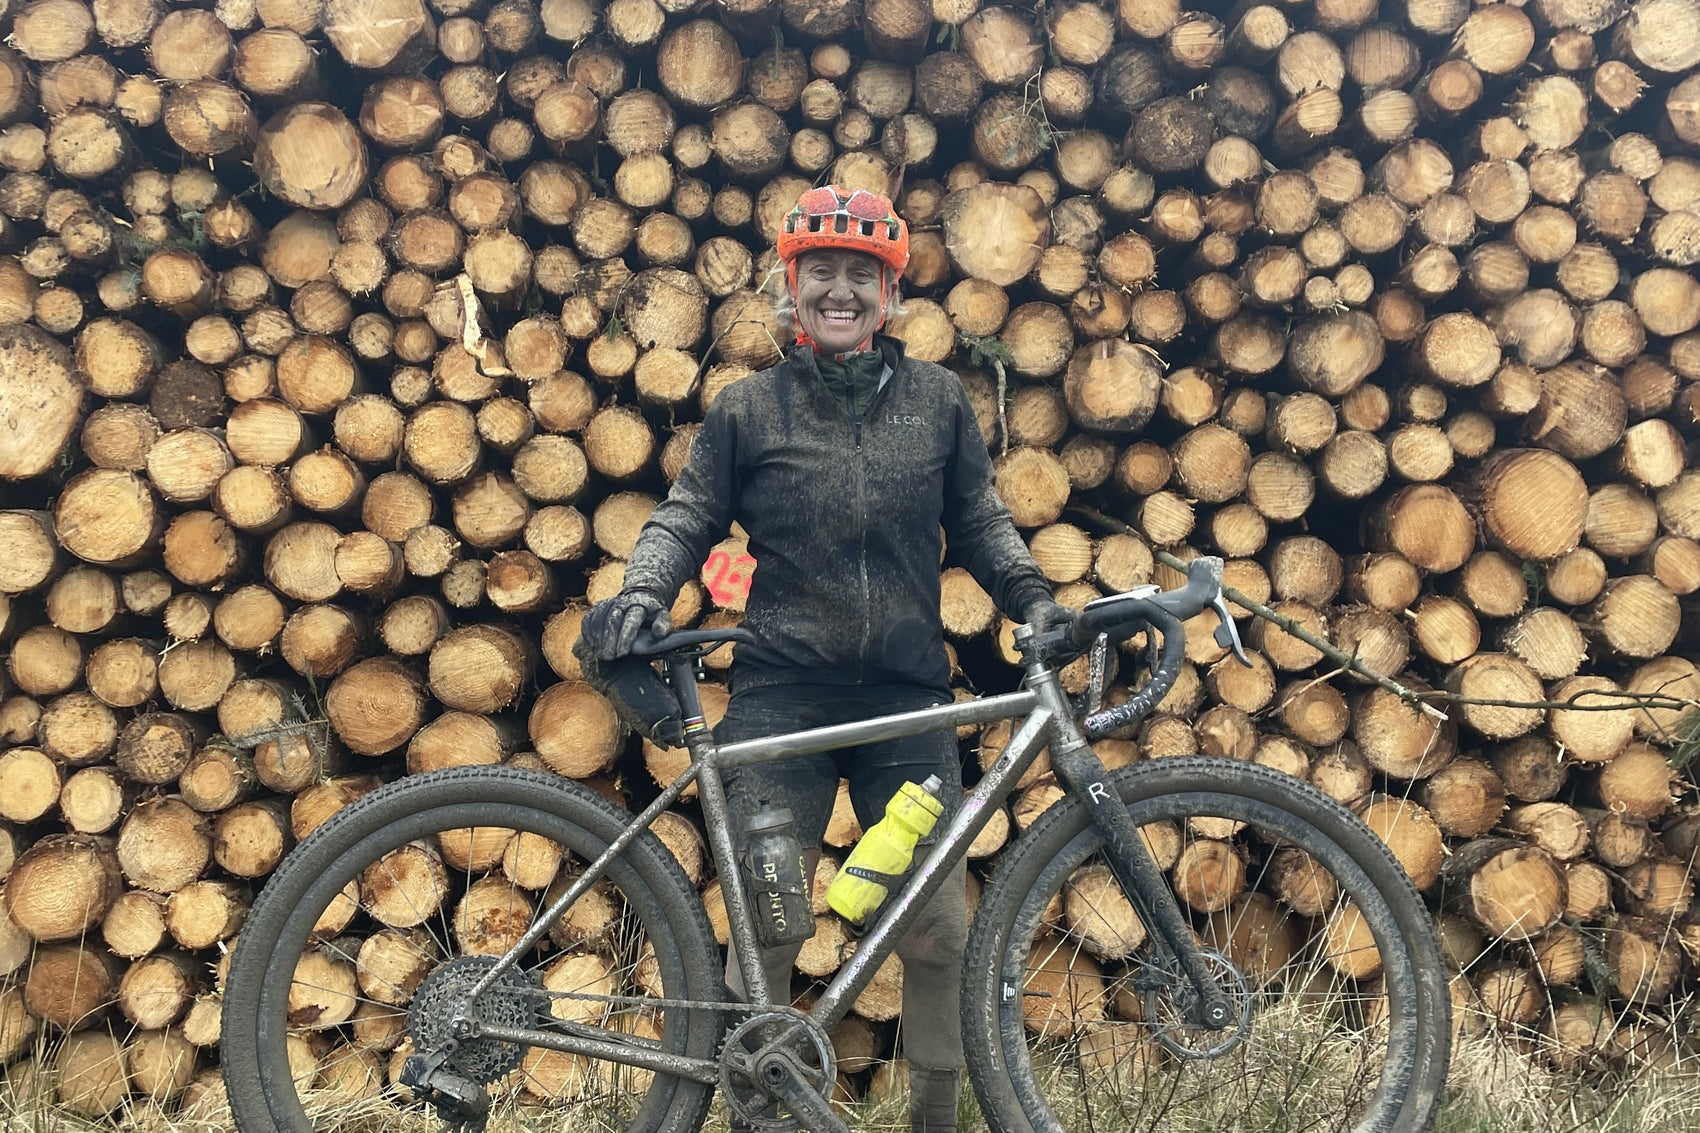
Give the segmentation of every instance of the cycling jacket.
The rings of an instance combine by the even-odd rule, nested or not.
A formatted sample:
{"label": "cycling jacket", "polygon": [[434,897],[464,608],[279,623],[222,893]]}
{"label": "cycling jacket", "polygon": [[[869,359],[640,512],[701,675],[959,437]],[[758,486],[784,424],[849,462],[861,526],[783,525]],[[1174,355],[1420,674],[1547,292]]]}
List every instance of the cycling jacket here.
{"label": "cycling jacket", "polygon": [[829,394],[810,347],[794,347],[782,363],[731,384],[716,397],[692,446],[687,465],[643,529],[625,573],[625,588],[648,590],[668,603],[736,520],[747,532],[756,563],[743,622],[760,643],[735,647],[733,687],[799,682],[834,684],[917,683],[946,690],[949,674],[940,621],[940,553],[949,545],[947,564],[964,565],[1002,610],[1017,618],[1051,592],[993,487],[991,462],[963,386],[949,369],[905,357],[901,341],[877,336],[891,371],[862,416]]}

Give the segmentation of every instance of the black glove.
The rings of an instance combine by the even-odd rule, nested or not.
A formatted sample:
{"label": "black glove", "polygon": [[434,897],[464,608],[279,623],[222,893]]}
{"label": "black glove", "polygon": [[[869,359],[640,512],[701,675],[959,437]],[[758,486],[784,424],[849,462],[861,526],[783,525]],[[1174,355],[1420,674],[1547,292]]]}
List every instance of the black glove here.
{"label": "black glove", "polygon": [[596,604],[584,618],[580,630],[581,639],[602,661],[611,661],[630,654],[640,632],[647,624],[655,636],[663,636],[672,630],[669,611],[656,595],[646,590],[629,590]]}
{"label": "black glove", "polygon": [[1026,619],[1036,635],[1042,635],[1053,630],[1064,630],[1071,635],[1080,618],[1080,611],[1057,603],[1054,599],[1047,597],[1037,599],[1030,603],[1025,612]]}

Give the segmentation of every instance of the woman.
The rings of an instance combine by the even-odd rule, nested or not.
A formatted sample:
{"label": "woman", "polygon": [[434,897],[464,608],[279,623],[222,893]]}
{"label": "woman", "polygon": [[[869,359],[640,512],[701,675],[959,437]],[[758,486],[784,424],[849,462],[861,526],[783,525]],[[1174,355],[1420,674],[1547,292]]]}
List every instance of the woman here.
{"label": "woman", "polygon": [[[714,732],[724,743],[940,704],[951,699],[940,612],[940,551],[969,570],[1003,610],[1042,628],[1074,615],[1057,604],[994,489],[988,452],[960,379],[940,366],[908,359],[899,340],[878,334],[895,302],[908,254],[908,229],[885,196],[830,186],[807,191],[785,220],[778,244],[797,321],[797,342],[782,362],[722,390],[707,414],[685,467],[644,528],[626,570],[622,594],[598,604],[582,623],[584,643],[606,661],[627,654],[643,625],[666,633],[670,603],[735,520],[744,526],[756,564],[743,623],[760,642],[736,647],[728,711]],[[903,782],[941,778],[947,821],[963,794],[955,734],[946,731],[729,771],[725,781],[735,832],[764,804],[791,809],[803,846],[819,848],[842,775],[863,828],[875,822]],[[910,1067],[912,1125],[916,1131],[954,1131],[963,1052],[959,1010],[966,927],[964,867],[959,867],[896,949],[904,964],[902,1041]],[[765,950],[762,961],[773,1000],[787,1003],[796,947]],[[728,979],[741,988],[734,959]]]}

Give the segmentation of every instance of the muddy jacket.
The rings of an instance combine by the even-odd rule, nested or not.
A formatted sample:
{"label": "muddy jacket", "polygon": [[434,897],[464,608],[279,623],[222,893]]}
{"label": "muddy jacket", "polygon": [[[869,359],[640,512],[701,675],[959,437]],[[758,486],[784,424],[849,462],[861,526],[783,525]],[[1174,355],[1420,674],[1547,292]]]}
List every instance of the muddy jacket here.
{"label": "muddy jacket", "polygon": [[801,681],[835,684],[919,683],[943,690],[949,685],[940,614],[941,527],[950,563],[964,565],[1004,612],[1020,619],[1030,603],[1051,593],[994,489],[987,450],[961,381],[944,367],[904,358],[901,342],[878,338],[892,371],[860,419],[827,391],[810,348],[794,348],[784,362],[734,383],[717,395],[670,494],[645,525],[624,576],[627,589],[645,589],[669,602],[736,520],[745,528],[756,564],[743,622],[760,643],[735,647],[734,685],[739,688]]}

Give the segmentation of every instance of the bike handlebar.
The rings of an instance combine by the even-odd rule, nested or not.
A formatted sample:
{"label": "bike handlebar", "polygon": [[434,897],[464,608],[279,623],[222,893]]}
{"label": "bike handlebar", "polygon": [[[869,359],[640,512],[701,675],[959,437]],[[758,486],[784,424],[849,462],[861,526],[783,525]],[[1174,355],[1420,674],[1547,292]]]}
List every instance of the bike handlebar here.
{"label": "bike handlebar", "polygon": [[1086,716],[1081,722],[1082,730],[1088,739],[1096,739],[1144,718],[1167,696],[1180,672],[1185,650],[1185,635],[1181,620],[1164,608],[1152,606],[1146,619],[1146,625],[1160,634],[1162,642],[1161,654],[1148,682],[1124,703]]}
{"label": "bike handlebar", "polygon": [[1216,603],[1221,593],[1223,561],[1216,556],[1202,556],[1189,562],[1187,582],[1180,588],[1166,591],[1145,587],[1095,600],[1085,606],[1072,634],[1075,645],[1086,649],[1098,634],[1112,632],[1124,626],[1151,621],[1154,615],[1165,614],[1179,621],[1188,620]]}
{"label": "bike handlebar", "polygon": [[[1184,622],[1211,608],[1220,620],[1214,636],[1218,644],[1232,651],[1241,663],[1250,666],[1222,590],[1223,562],[1219,557],[1201,556],[1188,563],[1186,584],[1165,592],[1152,584],[1094,600],[1086,605],[1070,629],[1059,628],[1036,637],[1028,647],[1040,658],[1059,665],[1087,650],[1101,633],[1117,643],[1144,629],[1161,635],[1161,649],[1148,682],[1123,704],[1087,715],[1081,723],[1087,738],[1096,738],[1132,723],[1148,714],[1166,697],[1178,677],[1185,654]],[[755,636],[741,626],[717,629],[683,630],[656,639],[646,627],[631,652],[642,658],[688,658],[701,655],[726,642],[755,642]]]}
{"label": "bike handlebar", "polygon": [[1219,624],[1214,636],[1219,645],[1232,650],[1238,661],[1250,667],[1222,590],[1223,561],[1217,556],[1200,556],[1189,563],[1184,586],[1164,592],[1151,585],[1088,602],[1067,638],[1074,651],[1084,650],[1102,633],[1114,641],[1124,640],[1142,629],[1160,634],[1162,647],[1148,682],[1125,703],[1086,716],[1081,724],[1088,738],[1096,738],[1125,726],[1149,714],[1168,693],[1178,677],[1185,654],[1185,621],[1211,608],[1217,613]]}
{"label": "bike handlebar", "polygon": [[698,655],[709,652],[725,643],[738,643],[755,644],[758,640],[752,632],[740,626],[705,629],[671,631],[664,636],[656,637],[647,625],[640,633],[631,650],[631,655],[647,659],[661,658],[676,654],[682,656],[694,653]]}

